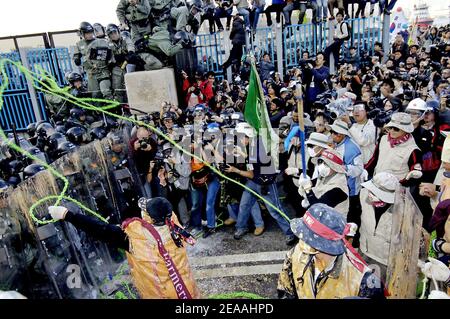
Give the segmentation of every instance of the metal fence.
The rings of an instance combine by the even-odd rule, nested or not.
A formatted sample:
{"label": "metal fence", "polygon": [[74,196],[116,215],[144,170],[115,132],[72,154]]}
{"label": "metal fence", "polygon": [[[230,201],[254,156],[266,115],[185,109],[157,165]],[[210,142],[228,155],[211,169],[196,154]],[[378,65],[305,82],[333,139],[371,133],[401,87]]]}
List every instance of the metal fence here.
{"label": "metal fence", "polygon": [[[246,51],[251,50],[255,56],[259,60],[264,52],[268,53],[280,72],[298,65],[303,51],[307,51],[312,55],[326,48],[330,32],[329,28],[334,25],[330,22],[315,24],[304,24],[287,26],[281,31],[271,27],[258,28],[254,34],[247,33],[248,38]],[[14,66],[8,64],[5,71],[9,79],[9,83],[3,97],[4,101],[3,108],[0,113],[0,125],[7,132],[12,130],[11,123],[15,123],[18,130],[25,130],[28,124],[34,122],[38,118],[46,119],[45,100],[41,92],[36,93],[30,88],[24,75]],[[34,49],[27,49],[21,54],[16,51],[0,54],[0,58],[6,58],[16,61],[20,61],[33,71],[37,71],[41,68],[53,76],[59,85],[63,86],[67,84],[65,80],[65,73],[73,70],[70,49],[62,46],[61,48]],[[221,66],[229,54],[231,45],[228,31],[211,34],[200,34],[196,36],[195,46],[200,69],[205,72],[212,71],[216,73],[219,80],[223,78]],[[351,19],[347,21],[351,27],[351,39],[345,42],[343,46],[343,55],[347,53],[349,47],[353,45],[361,52],[373,53],[374,42],[381,41],[382,33],[382,22],[379,16],[360,19]],[[282,63],[277,64],[278,59],[282,59]],[[25,61],[20,60],[25,57]]]}

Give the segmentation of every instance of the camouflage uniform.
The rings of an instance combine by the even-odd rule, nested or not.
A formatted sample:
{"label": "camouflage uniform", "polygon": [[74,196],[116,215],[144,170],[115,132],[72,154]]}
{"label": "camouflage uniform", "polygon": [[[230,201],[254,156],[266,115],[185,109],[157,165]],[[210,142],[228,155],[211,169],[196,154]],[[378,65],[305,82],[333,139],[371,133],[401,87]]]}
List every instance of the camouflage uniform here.
{"label": "camouflage uniform", "polygon": [[126,61],[126,55],[132,52],[135,52],[135,48],[133,43],[130,38],[125,37],[121,37],[118,41],[109,40],[109,45],[114,57],[115,63],[113,68],[111,72],[112,88],[114,91],[114,96],[116,100],[122,103],[126,102],[125,86],[124,77],[125,73],[125,69],[123,66]]}
{"label": "camouflage uniform", "polygon": [[114,61],[108,42],[104,39],[95,39],[90,41],[82,40],[77,43],[75,51],[75,55],[80,54],[83,68],[87,75],[88,85],[88,91],[91,92],[94,98],[103,98],[112,100],[113,98],[111,90],[111,81],[110,79],[111,75],[108,68],[110,63]]}
{"label": "camouflage uniform", "polygon": [[150,50],[158,53],[162,53],[170,57],[181,51],[183,47],[180,43],[172,44],[170,37],[170,34],[168,30],[160,27],[155,27],[153,31],[153,35],[148,39],[148,46]]}
{"label": "camouflage uniform", "polygon": [[151,34],[151,28],[149,18],[151,7],[148,0],[139,0],[138,4],[135,6],[130,5],[128,0],[120,0],[116,10],[117,17],[121,24],[129,24],[131,29],[132,41],[135,42],[146,35]]}

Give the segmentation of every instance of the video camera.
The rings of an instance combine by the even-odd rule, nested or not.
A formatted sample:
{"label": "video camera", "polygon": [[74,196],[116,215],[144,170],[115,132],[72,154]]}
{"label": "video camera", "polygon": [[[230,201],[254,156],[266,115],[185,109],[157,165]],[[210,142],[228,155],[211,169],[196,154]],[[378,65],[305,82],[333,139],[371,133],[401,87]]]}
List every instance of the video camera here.
{"label": "video camera", "polygon": [[373,110],[369,111],[367,115],[368,115],[369,118],[373,119],[374,125],[379,128],[381,128],[391,120],[392,114],[395,112],[392,110],[386,111],[382,109],[378,108],[374,108]]}

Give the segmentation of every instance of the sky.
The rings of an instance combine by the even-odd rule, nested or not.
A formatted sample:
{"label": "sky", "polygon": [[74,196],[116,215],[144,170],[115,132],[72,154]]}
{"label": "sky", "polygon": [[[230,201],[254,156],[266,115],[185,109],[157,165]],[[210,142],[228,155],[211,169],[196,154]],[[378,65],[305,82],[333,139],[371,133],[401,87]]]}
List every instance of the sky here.
{"label": "sky", "polygon": [[[115,10],[119,0],[19,0],[21,1],[2,0],[0,11],[0,37],[23,34],[65,30],[73,29],[77,29],[81,21],[87,21],[93,23],[98,22],[106,25],[111,22],[118,23]],[[445,0],[427,0],[426,2],[430,7],[430,12],[432,16],[441,15],[448,15],[448,8],[449,2]],[[401,6],[407,13],[411,11],[416,0],[398,0],[397,6]]]}

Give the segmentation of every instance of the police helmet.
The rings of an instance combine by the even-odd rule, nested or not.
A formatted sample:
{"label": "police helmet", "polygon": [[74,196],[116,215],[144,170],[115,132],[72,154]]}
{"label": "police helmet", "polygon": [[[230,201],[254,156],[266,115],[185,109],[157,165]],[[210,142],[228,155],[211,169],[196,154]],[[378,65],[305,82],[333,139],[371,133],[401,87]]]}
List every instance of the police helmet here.
{"label": "police helmet", "polygon": [[23,163],[20,161],[16,160],[12,160],[12,161],[8,163],[9,174],[12,175],[19,173],[23,168]]}
{"label": "police helmet", "polygon": [[43,123],[36,127],[36,133],[38,137],[45,138],[49,136],[54,132],[54,128],[53,127],[50,123],[46,122]]}
{"label": "police helmet", "polygon": [[26,180],[31,177],[44,170],[45,170],[45,167],[41,165],[37,164],[31,164],[24,168],[23,175],[24,180]]}
{"label": "police helmet", "polygon": [[71,72],[68,76],[67,81],[68,79],[69,84],[73,85],[75,82],[79,81],[83,81],[83,79],[81,75],[77,72]]}
{"label": "police helmet", "polygon": [[77,147],[72,143],[67,141],[58,145],[57,149],[56,154],[58,158],[65,155]]}
{"label": "police helmet", "polygon": [[31,123],[27,126],[26,131],[27,133],[30,138],[34,137],[36,132],[36,123]]}
{"label": "police helmet", "polygon": [[72,108],[70,111],[70,117],[71,117],[80,121],[82,116],[85,116],[85,114],[83,110],[79,108]]}
{"label": "police helmet", "polygon": [[163,113],[162,118],[163,121],[167,119],[170,119],[175,120],[176,116],[174,112],[169,112],[171,111]]}
{"label": "police helmet", "polygon": [[94,33],[95,37],[98,38],[104,38],[105,36],[105,29],[102,24],[98,23],[94,23],[93,25]]}
{"label": "police helmet", "polygon": [[121,33],[120,33],[122,38],[127,39],[125,38],[131,39],[131,35],[130,32],[125,30],[126,31],[121,31]]}
{"label": "police helmet", "polygon": [[92,25],[88,22],[81,22],[79,29],[79,32],[83,35],[87,33],[93,33],[94,31],[94,29]]}
{"label": "police helmet", "polygon": [[174,38],[175,43],[181,43],[183,47],[185,47],[191,45],[194,41],[194,34],[183,30],[182,30],[175,33]]}
{"label": "police helmet", "polygon": [[107,133],[105,129],[102,127],[95,127],[90,130],[90,135],[92,140],[98,139],[99,140],[100,140],[106,137]]}
{"label": "police helmet", "polygon": [[66,133],[66,130],[64,125],[58,125],[55,127],[55,131],[59,133],[64,134]]}
{"label": "police helmet", "polygon": [[86,142],[86,130],[80,127],[76,126],[68,130],[66,134],[68,140],[74,144],[77,145],[79,145],[85,142]]}
{"label": "police helmet", "polygon": [[8,184],[14,187],[16,187],[21,181],[21,180],[20,176],[16,175],[12,176],[10,176],[7,181]]}
{"label": "police helmet", "polygon": [[48,145],[50,150],[56,150],[59,144],[63,141],[65,141],[65,137],[62,133],[56,132],[55,132],[47,139]]}
{"label": "police helmet", "polygon": [[[39,160],[46,163],[48,162],[47,158],[45,153],[41,151],[38,147],[33,147],[27,150],[28,152],[29,153],[35,157]],[[31,160],[30,160],[29,159],[28,164],[31,164],[35,162]]]}
{"label": "police helmet", "polygon": [[9,186],[4,180],[0,178],[0,192],[2,192],[6,190]]}
{"label": "police helmet", "polygon": [[116,32],[119,34],[120,34],[120,31],[118,26],[114,24],[108,24],[106,30],[106,34],[109,36],[111,33]]}

